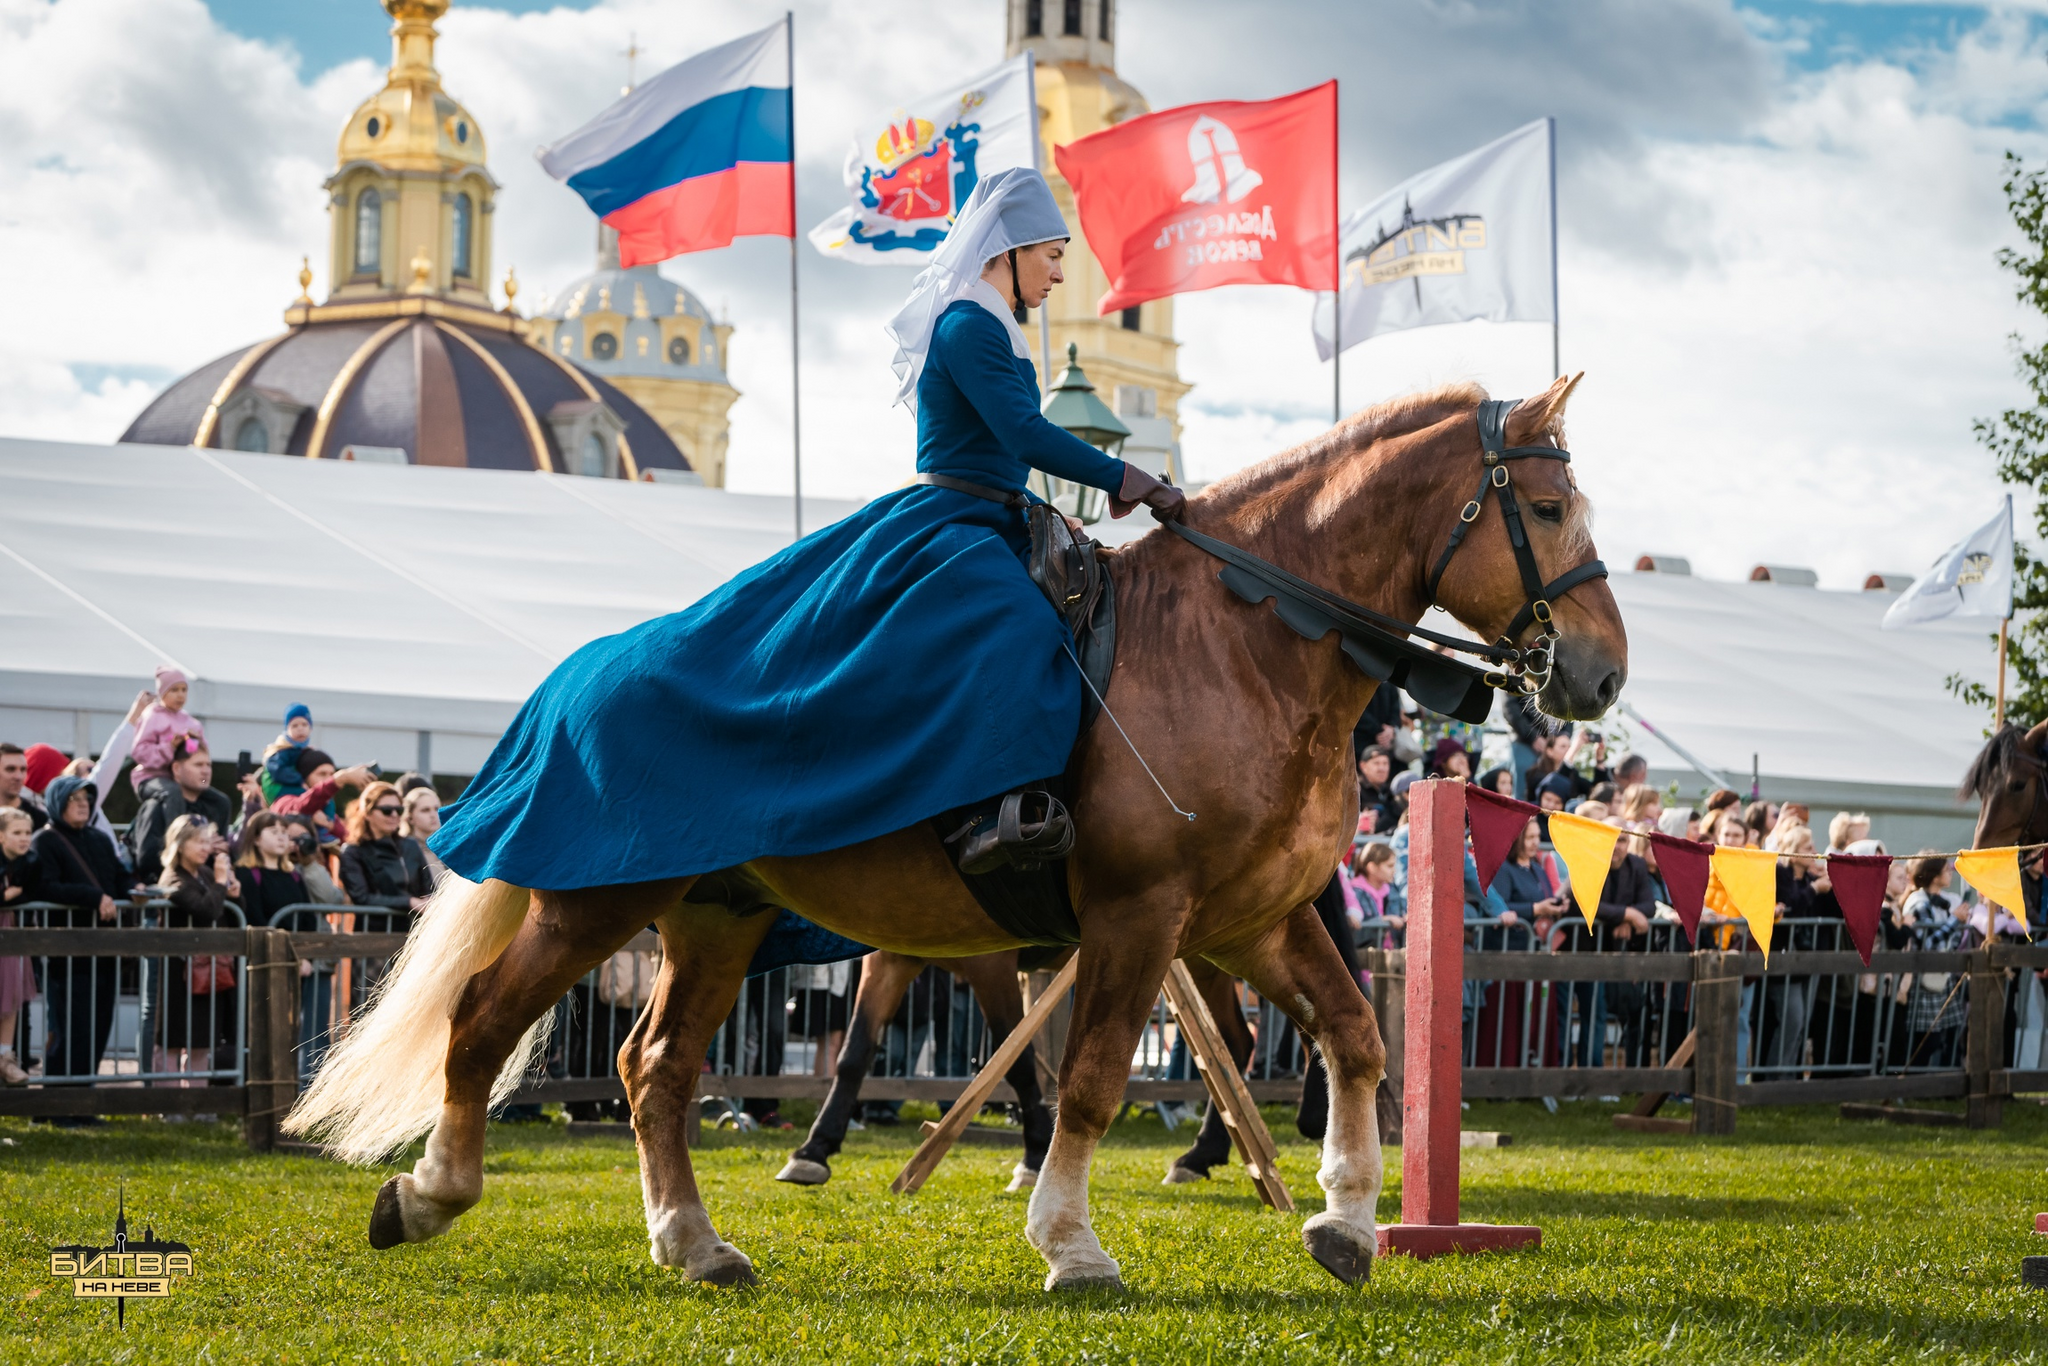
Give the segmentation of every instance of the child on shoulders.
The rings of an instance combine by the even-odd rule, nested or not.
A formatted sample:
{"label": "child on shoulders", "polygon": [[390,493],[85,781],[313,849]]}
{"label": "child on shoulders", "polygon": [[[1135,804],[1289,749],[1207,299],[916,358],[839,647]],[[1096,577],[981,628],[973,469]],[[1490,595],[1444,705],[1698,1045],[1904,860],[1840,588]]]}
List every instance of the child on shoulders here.
{"label": "child on shoulders", "polygon": [[285,713],[285,730],[265,749],[263,774],[260,779],[266,803],[274,803],[282,796],[297,796],[305,793],[306,785],[300,761],[310,742],[312,727],[310,710],[304,703],[294,703]]}

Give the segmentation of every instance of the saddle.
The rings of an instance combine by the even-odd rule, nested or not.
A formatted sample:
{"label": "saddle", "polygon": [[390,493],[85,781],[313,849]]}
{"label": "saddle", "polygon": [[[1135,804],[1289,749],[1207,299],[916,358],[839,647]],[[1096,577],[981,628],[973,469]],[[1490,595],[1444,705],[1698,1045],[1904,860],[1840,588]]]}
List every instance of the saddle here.
{"label": "saddle", "polygon": [[[1067,890],[1064,862],[1074,843],[1075,827],[1066,803],[1069,786],[1063,774],[988,800],[941,814],[930,822],[935,833],[953,853],[963,882],[986,914],[1009,933],[1034,945],[1052,946],[1078,943],[1079,927]],[[1060,615],[1071,638],[1072,656],[1084,678],[1079,734],[1084,737],[1101,710],[1100,696],[1108,690],[1115,654],[1115,592],[1097,541],[1078,533],[1052,505],[945,475],[921,474],[916,480],[1025,511],[1029,536],[1028,575]]]}

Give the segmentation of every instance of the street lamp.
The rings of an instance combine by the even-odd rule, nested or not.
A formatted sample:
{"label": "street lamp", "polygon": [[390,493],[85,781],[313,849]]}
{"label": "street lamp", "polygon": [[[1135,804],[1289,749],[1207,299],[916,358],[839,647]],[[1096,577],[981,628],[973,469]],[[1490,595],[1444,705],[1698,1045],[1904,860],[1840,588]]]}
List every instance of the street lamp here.
{"label": "street lamp", "polygon": [[[1095,387],[1078,364],[1076,344],[1067,346],[1067,364],[1053,383],[1041,409],[1046,418],[1079,439],[1111,455],[1119,455],[1131,431],[1096,394]],[[1031,477],[1040,486],[1035,490],[1063,512],[1086,524],[1099,521],[1106,510],[1107,494],[1102,490],[1036,472]]]}

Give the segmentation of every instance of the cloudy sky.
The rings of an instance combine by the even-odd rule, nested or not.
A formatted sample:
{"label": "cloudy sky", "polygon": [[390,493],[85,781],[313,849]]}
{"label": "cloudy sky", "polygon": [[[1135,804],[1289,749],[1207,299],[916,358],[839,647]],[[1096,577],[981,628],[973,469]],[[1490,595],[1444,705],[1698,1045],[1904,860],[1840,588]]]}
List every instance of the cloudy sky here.
{"label": "cloudy sky", "polygon": [[[1969,423],[2019,400],[2008,336],[2040,329],[2019,311],[1993,254],[2014,239],[2000,192],[2003,153],[2047,156],[2048,21],[2032,6],[1701,0],[1261,0],[1121,0],[1118,68],[1157,108],[1207,98],[1261,98],[1340,78],[1345,205],[1540,115],[1559,119],[1562,358],[1588,375],[1570,414],[1581,479],[1599,504],[1599,544],[1611,563],[1648,551],[1690,556],[1698,572],[1735,577],[1760,561],[1814,566],[1826,587],[1855,587],[1869,570],[1913,570],[1991,512],[1998,490]],[[0,434],[110,441],[167,379],[276,329],[302,254],[321,262],[328,232],[321,187],[343,119],[383,81],[388,20],[370,0],[0,0]],[[594,231],[580,200],[538,171],[531,149],[580,124],[618,94],[630,34],[646,49],[642,72],[778,18],[787,0],[624,0],[555,4],[459,4],[442,25],[443,81],[479,118],[500,181],[496,260],[517,266],[527,303],[588,269]],[[1001,0],[910,6],[796,0],[800,219],[808,225],[839,206],[838,168],[855,121],[1002,56]],[[1304,294],[1242,287],[1180,300],[1186,457],[1195,477],[1213,478],[1316,432],[1329,419],[1330,371],[1314,355]],[[910,272],[830,263],[804,251],[806,487],[860,497],[897,485],[911,470],[910,421],[890,410],[881,322],[908,286]],[[732,486],[786,490],[789,447],[787,245],[757,239],[666,266],[736,323]],[[1424,384],[1474,377],[1506,396],[1549,380],[1548,328],[1475,324],[1381,337],[1345,355],[1346,405],[1362,405]]]}

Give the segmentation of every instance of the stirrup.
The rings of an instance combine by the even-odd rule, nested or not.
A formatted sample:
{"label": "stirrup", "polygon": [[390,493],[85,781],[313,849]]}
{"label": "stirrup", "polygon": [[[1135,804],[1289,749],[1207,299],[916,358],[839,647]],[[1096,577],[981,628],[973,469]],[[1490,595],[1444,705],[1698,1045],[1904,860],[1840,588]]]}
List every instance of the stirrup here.
{"label": "stirrup", "polygon": [[[958,864],[963,874],[982,874],[1010,865],[1026,871],[1068,856],[1076,837],[1071,817],[1063,804],[1043,789],[1021,789],[1004,795],[992,824],[985,815],[971,821],[947,841],[960,840]],[[1024,807],[1028,799],[1035,805],[1036,819],[1027,819]]]}

